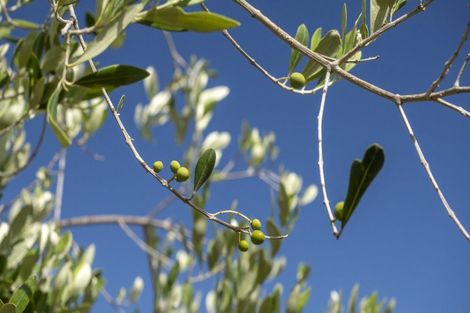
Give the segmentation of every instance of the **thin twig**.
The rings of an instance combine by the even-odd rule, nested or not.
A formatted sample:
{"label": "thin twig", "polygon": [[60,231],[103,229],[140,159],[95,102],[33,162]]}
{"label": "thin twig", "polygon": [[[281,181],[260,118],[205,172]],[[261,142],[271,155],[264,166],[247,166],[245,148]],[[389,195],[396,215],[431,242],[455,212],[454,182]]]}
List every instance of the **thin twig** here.
{"label": "thin twig", "polygon": [[15,176],[27,167],[34,159],[37,155],[42,144],[44,139],[46,127],[46,115],[44,115],[42,126],[38,140],[35,147],[34,148],[25,164],[10,172],[0,172],[0,177],[11,177]]}
{"label": "thin twig", "polygon": [[[314,94],[322,88],[305,89],[299,90],[286,85],[285,83],[281,83],[279,78],[277,78],[272,75],[264,68],[252,57],[244,50],[241,46],[231,35],[228,30],[222,30],[222,33],[229,41],[248,61],[251,64],[256,68],[264,75],[274,83],[283,89],[289,91],[300,94]],[[200,5],[205,11],[210,12],[206,5],[202,3]]]}
{"label": "thin twig", "polygon": [[431,183],[439,197],[445,208],[449,216],[466,239],[470,242],[470,235],[460,221],[453,210],[452,210],[440,188],[436,180],[433,175],[428,162],[427,161],[410,124],[402,106],[398,101],[397,107],[410,137],[414,145],[416,151],[418,155],[420,161]]}
{"label": "thin twig", "polygon": [[467,65],[470,60],[470,53],[467,53],[467,55],[459,71],[455,81],[454,84],[455,87],[459,87],[460,86],[460,82],[461,78],[463,75],[465,71]]}
{"label": "thin twig", "polygon": [[371,43],[377,39],[385,32],[395,27],[408,19],[421,12],[424,12],[427,6],[428,6],[435,0],[430,0],[419,4],[416,8],[409,12],[401,16],[393,21],[386,24],[381,27],[368,37],[360,41],[356,46],[341,57],[336,63],[339,64],[345,63],[346,61],[355,55],[358,51],[367,46]]}
{"label": "thin twig", "polygon": [[152,218],[156,216],[159,213],[170,205],[176,198],[172,195],[170,194],[164,199],[159,202],[147,215],[147,217]]}
{"label": "thin twig", "polygon": [[470,117],[470,112],[464,109],[463,107],[455,105],[441,98],[437,98],[435,101],[438,103],[443,105],[455,111],[456,111],[465,117]]}
{"label": "thin twig", "polygon": [[326,183],[324,171],[323,148],[323,135],[322,131],[323,123],[323,118],[326,99],[328,88],[328,82],[330,78],[330,72],[331,71],[327,70],[325,78],[325,83],[323,89],[319,111],[317,118],[318,136],[318,165],[320,177],[320,183],[322,191],[323,198],[323,202],[327,212],[334,236],[338,238],[338,231],[336,227],[335,220],[330,205],[326,188]]}
{"label": "thin twig", "polygon": [[150,246],[141,239],[140,238],[137,234],[130,229],[123,219],[119,219],[118,222],[119,227],[120,227],[127,236],[142,250],[152,257],[160,260],[164,266],[168,267],[169,269],[173,264],[174,262],[164,254],[160,253],[152,247]]}
{"label": "thin twig", "polygon": [[225,267],[225,261],[223,261],[214,266],[212,270],[193,276],[190,276],[187,281],[191,284],[202,282],[207,280],[213,277],[223,271]]}
{"label": "thin twig", "polygon": [[55,198],[54,211],[54,221],[59,221],[61,217],[61,212],[63,196],[64,182],[65,177],[66,155],[66,149],[62,149],[60,153],[60,157],[58,167],[58,173],[57,178]]}
{"label": "thin twig", "polygon": [[173,61],[173,63],[175,71],[179,71],[181,66],[181,68],[186,68],[187,64],[183,57],[181,56],[177,50],[172,37],[170,33],[166,31],[163,31],[163,33],[165,40],[167,44],[168,50]]}
{"label": "thin twig", "polygon": [[470,21],[467,25],[458,45],[453,53],[449,59],[445,64],[439,77],[432,83],[430,87],[426,93],[428,95],[434,91],[436,90],[436,89],[448,73],[453,63],[459,54],[464,45],[468,38],[470,31]]}

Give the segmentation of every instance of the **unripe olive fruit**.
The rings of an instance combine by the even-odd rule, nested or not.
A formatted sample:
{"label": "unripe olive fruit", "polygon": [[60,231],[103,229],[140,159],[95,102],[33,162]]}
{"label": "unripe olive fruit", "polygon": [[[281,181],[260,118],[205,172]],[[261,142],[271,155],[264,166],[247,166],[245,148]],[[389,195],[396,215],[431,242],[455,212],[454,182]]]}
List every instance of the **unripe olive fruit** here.
{"label": "unripe olive fruit", "polygon": [[262,224],[260,220],[258,219],[253,219],[251,222],[251,228],[254,230],[260,230],[262,226]]}
{"label": "unripe olive fruit", "polygon": [[161,172],[164,166],[162,161],[157,161],[153,163],[153,168],[154,172],[158,173]]}
{"label": "unripe olive fruit", "polygon": [[170,168],[173,173],[176,174],[176,173],[181,166],[179,162],[175,160],[172,160],[170,164]]}
{"label": "unripe olive fruit", "polygon": [[188,179],[190,175],[189,170],[185,167],[179,167],[175,175],[176,180],[179,182],[183,182],[187,180],[189,180]]}
{"label": "unripe olive fruit", "polygon": [[336,204],[334,211],[335,218],[340,221],[343,221],[344,217],[344,202],[342,201]]}
{"label": "unripe olive fruit", "polygon": [[255,245],[259,245],[263,243],[265,239],[265,236],[263,232],[259,230],[254,230],[252,234],[251,235],[251,240]]}
{"label": "unripe olive fruit", "polygon": [[240,240],[238,246],[240,251],[245,252],[248,250],[249,246],[249,244],[247,240]]}
{"label": "unripe olive fruit", "polygon": [[289,78],[290,80],[290,84],[293,88],[298,89],[300,89],[304,87],[306,83],[306,80],[303,74],[298,72],[295,72],[291,74]]}

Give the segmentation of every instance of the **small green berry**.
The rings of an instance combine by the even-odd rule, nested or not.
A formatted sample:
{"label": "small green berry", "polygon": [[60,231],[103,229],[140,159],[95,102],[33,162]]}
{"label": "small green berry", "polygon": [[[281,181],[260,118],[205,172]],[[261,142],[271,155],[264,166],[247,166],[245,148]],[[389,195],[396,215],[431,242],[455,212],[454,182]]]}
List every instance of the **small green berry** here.
{"label": "small green berry", "polygon": [[240,240],[238,246],[240,251],[245,252],[248,250],[249,246],[249,244],[247,240]]}
{"label": "small green berry", "polygon": [[164,166],[162,161],[157,161],[153,163],[153,168],[154,172],[158,173],[161,172]]}
{"label": "small green berry", "polygon": [[254,230],[252,234],[251,235],[251,240],[255,245],[259,245],[263,243],[265,239],[265,236],[263,232],[259,230]]}
{"label": "small green berry", "polygon": [[172,160],[170,164],[170,168],[172,172],[172,173],[176,174],[176,173],[181,166],[179,162],[175,160]]}
{"label": "small green berry", "polygon": [[336,204],[334,211],[335,218],[340,221],[343,221],[344,217],[344,202],[342,201]]}
{"label": "small green berry", "polygon": [[255,218],[251,222],[251,228],[254,230],[260,230],[262,226],[262,224],[260,220]]}
{"label": "small green berry", "polygon": [[303,74],[298,72],[295,72],[291,74],[289,78],[290,80],[290,85],[295,89],[300,89],[304,87],[306,83],[306,80]]}
{"label": "small green berry", "polygon": [[187,180],[189,180],[188,179],[190,175],[189,170],[185,167],[179,167],[175,175],[176,180],[179,182],[183,182]]}

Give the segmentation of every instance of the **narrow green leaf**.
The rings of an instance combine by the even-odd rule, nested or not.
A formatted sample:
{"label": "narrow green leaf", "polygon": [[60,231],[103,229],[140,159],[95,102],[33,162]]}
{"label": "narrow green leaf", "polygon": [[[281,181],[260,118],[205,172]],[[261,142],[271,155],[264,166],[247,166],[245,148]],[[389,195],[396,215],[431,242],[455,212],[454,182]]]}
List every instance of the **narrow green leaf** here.
{"label": "narrow green leaf", "polygon": [[171,289],[173,286],[180,273],[180,267],[178,262],[175,263],[175,264],[170,271],[170,272],[168,275],[167,286],[165,287],[169,289],[166,290],[171,290]]}
{"label": "narrow green leaf", "polygon": [[347,7],[346,3],[344,3],[342,9],[341,29],[341,35],[343,39],[346,33],[347,25]]}
{"label": "narrow green leaf", "polygon": [[[337,30],[329,30],[325,35],[319,43],[314,51],[321,54],[326,56],[335,57],[338,51],[341,46],[341,36]],[[317,73],[321,71],[322,67],[320,64],[310,59],[303,71],[303,73],[307,80],[312,80]]]}
{"label": "narrow green leaf", "polygon": [[194,180],[194,187],[193,189],[196,193],[199,189],[210,177],[214,168],[216,160],[216,152],[212,149],[207,149],[201,156],[196,164]]}
{"label": "narrow green leaf", "polygon": [[383,166],[385,157],[382,147],[377,144],[372,144],[366,151],[362,160],[354,160],[351,167],[350,177],[348,191],[344,205],[344,218],[342,221],[342,230],[344,228],[354,211],[363,195]]}
{"label": "narrow green leaf", "polygon": [[299,295],[299,300],[297,306],[297,312],[299,313],[303,311],[303,309],[309,298],[311,293],[311,289],[312,288],[308,287]]}
{"label": "narrow green leaf", "polygon": [[356,305],[358,297],[359,289],[359,285],[357,284],[355,284],[352,289],[351,292],[348,302],[348,313],[355,313],[356,311]]}
{"label": "narrow green leaf", "polygon": [[26,281],[21,287],[14,292],[9,301],[9,303],[13,304],[16,308],[16,313],[21,313],[24,311],[31,300],[35,291],[37,284],[36,277],[32,277]]}
{"label": "narrow green leaf", "polygon": [[81,78],[74,82],[74,84],[90,88],[115,88],[119,86],[131,84],[147,77],[150,73],[142,69],[135,67],[127,65],[112,65],[102,68],[95,72],[87,75]]}
{"label": "narrow green leaf", "polygon": [[370,0],[370,32],[373,33],[383,26],[388,20],[390,13],[395,1],[391,0]]}
{"label": "narrow green leaf", "polygon": [[206,12],[186,12],[180,7],[166,7],[168,8],[158,9],[155,8],[147,11],[138,17],[137,22],[154,28],[171,31],[184,31],[207,32],[219,31],[239,26],[239,22],[225,16],[214,13]]}
{"label": "narrow green leaf", "polygon": [[126,95],[122,95],[118,103],[117,108],[117,109],[118,114],[121,110],[124,104],[125,96]]}
{"label": "narrow green leaf", "polygon": [[67,233],[63,234],[58,242],[55,246],[54,249],[54,254],[58,255],[61,257],[68,253],[69,249],[71,248],[72,242],[72,234],[69,232],[65,232]]}
{"label": "narrow green leaf", "polygon": [[289,198],[287,194],[286,189],[283,183],[279,183],[278,201],[278,205],[280,209],[280,221],[282,226],[285,226],[287,222],[287,219],[289,211]]}
{"label": "narrow green leaf", "polygon": [[[290,74],[293,72],[300,61],[303,55],[301,52],[296,49],[292,48],[291,52],[288,70],[288,74]],[[295,37],[296,40],[302,44],[302,45],[307,46],[309,38],[309,33],[307,28],[305,24],[301,24],[298,28]]]}
{"label": "narrow green leaf", "polygon": [[136,4],[127,7],[120,15],[109,24],[103,27],[103,28],[89,45],[86,51],[82,55],[71,62],[71,66],[75,66],[83,62],[87,61],[96,56],[100,54],[108,48],[125,28],[132,22],[139,12],[143,10],[144,4]]}
{"label": "narrow green leaf", "polygon": [[315,51],[320,43],[322,38],[322,28],[320,27],[315,30],[315,31],[312,35],[310,46],[310,49],[313,51]]}
{"label": "narrow green leaf", "polygon": [[8,303],[6,304],[4,304],[0,309],[0,313],[16,313],[16,306],[14,304]]}
{"label": "narrow green leaf", "polygon": [[12,23],[13,23],[17,26],[22,28],[34,30],[38,29],[40,27],[39,24],[27,20],[19,19],[12,19]]}
{"label": "narrow green leaf", "polygon": [[396,0],[393,5],[391,11],[390,15],[391,17],[403,7],[406,5],[407,1],[408,0]]}
{"label": "narrow green leaf", "polygon": [[47,104],[47,118],[50,125],[59,142],[63,147],[67,147],[71,144],[71,140],[63,129],[62,129],[57,120],[57,109],[59,98],[61,91],[60,85],[58,85],[55,90],[50,97]]}

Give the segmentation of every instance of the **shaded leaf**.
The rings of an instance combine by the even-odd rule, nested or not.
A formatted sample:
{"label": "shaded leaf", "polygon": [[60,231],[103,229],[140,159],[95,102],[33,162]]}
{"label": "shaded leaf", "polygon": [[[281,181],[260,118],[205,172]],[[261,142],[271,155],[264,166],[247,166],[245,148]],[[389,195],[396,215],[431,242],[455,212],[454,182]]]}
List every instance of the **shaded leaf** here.
{"label": "shaded leaf", "polygon": [[[277,236],[281,235],[273,220],[274,219],[268,219],[266,225],[267,233],[271,236]],[[270,240],[271,246],[271,256],[275,256],[279,250],[281,245],[281,241],[279,240]]]}
{"label": "shaded leaf", "polygon": [[59,142],[63,147],[67,147],[71,144],[71,140],[66,133],[61,127],[58,122],[57,117],[57,110],[59,98],[61,91],[60,85],[58,85],[55,90],[50,97],[47,104],[47,118],[50,125],[53,131]]}
{"label": "shaded leaf", "polygon": [[0,307],[0,313],[16,313],[16,306],[14,304],[8,303]]}
{"label": "shaded leaf", "polygon": [[[298,28],[295,37],[296,40],[302,44],[302,45],[307,46],[309,38],[309,33],[307,28],[305,24],[301,24]],[[288,74],[291,74],[300,61],[302,57],[303,56],[301,52],[296,49],[292,48],[291,52],[288,70]]]}
{"label": "shaded leaf", "polygon": [[208,32],[219,31],[239,26],[239,22],[230,18],[215,13],[205,12],[185,12],[181,7],[167,7],[169,8],[157,9],[156,8],[146,11],[146,14],[140,15],[137,21],[140,23],[154,28],[171,31],[185,31]]}
{"label": "shaded leaf", "polygon": [[100,54],[108,48],[125,28],[132,22],[139,12],[143,10],[144,4],[136,4],[127,7],[119,16],[101,30],[94,39],[88,46],[87,50],[80,56],[71,62],[71,66],[75,66],[92,58]]}
{"label": "shaded leaf", "polygon": [[[318,45],[314,50],[316,52],[326,56],[335,57],[338,51],[341,46],[341,36],[337,30],[329,30],[321,40]],[[314,75],[321,71],[322,67],[320,64],[310,59],[303,71],[304,75],[307,80],[311,80],[316,76]]]}
{"label": "shaded leaf", "polygon": [[384,163],[384,152],[381,146],[377,144],[372,144],[366,151],[362,160],[354,160],[351,167],[350,177],[347,196],[343,206],[344,213],[344,217],[342,221],[342,228],[343,230],[354,211],[363,195],[367,189],[381,169]]}
{"label": "shaded leaf", "polygon": [[16,306],[16,313],[21,313],[24,311],[31,300],[35,291],[35,289],[37,285],[36,278],[32,277],[26,281],[21,287],[14,292],[9,301],[9,303],[10,303]]}
{"label": "shaded leaf", "polygon": [[128,85],[143,79],[150,74],[146,71],[139,68],[127,65],[112,65],[102,68],[95,72],[87,75],[81,78],[74,82],[74,84],[90,88],[115,88],[119,86]]}
{"label": "shaded leaf", "polygon": [[278,205],[280,209],[280,221],[282,226],[286,226],[289,210],[289,197],[287,194],[286,189],[283,183],[279,183],[278,201]]}
{"label": "shaded leaf", "polygon": [[216,160],[216,154],[214,149],[207,149],[201,156],[196,164],[194,180],[194,187],[193,189],[196,193],[199,189],[210,177],[214,168]]}
{"label": "shaded leaf", "polygon": [[344,3],[342,9],[341,27],[341,35],[343,39],[346,33],[347,25],[347,7],[346,3]]}

